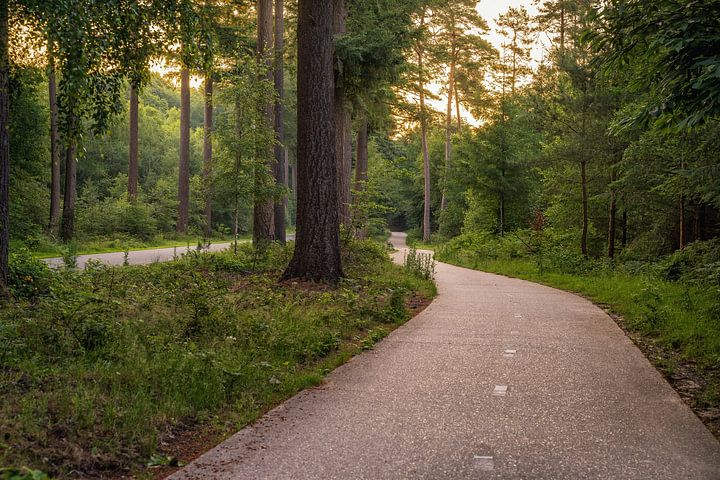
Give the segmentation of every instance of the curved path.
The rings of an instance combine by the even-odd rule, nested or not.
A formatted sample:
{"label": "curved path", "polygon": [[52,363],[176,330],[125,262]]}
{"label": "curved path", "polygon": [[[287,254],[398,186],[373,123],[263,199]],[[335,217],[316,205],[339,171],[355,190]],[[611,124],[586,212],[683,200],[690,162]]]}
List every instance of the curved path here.
{"label": "curved path", "polygon": [[[437,268],[438,298],[423,312],[376,346],[334,371],[320,387],[303,391],[171,477],[175,480],[196,479],[596,479],[720,479],[720,445],[605,312],[578,296],[524,281],[438,264]],[[392,242],[404,247],[404,236],[393,233]]]}

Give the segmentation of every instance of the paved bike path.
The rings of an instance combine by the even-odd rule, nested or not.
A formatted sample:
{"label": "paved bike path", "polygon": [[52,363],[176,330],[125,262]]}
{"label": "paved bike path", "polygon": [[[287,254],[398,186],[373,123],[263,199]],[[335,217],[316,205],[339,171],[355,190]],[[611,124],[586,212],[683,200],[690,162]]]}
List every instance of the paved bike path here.
{"label": "paved bike path", "polygon": [[[422,313],[378,344],[374,350],[361,354],[329,375],[322,386],[301,392],[169,478],[174,479],[569,479],[720,479],[720,444],[608,315],[588,301],[569,293],[528,282],[438,263],[437,270],[438,298]],[[393,233],[392,242],[404,247],[404,235]]]}

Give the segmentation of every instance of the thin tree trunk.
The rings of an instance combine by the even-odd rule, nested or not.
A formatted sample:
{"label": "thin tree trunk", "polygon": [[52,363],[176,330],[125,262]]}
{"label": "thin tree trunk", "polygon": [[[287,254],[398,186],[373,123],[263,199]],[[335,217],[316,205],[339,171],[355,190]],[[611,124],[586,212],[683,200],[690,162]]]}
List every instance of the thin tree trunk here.
{"label": "thin tree trunk", "polygon": [[[423,71],[423,51],[421,47],[417,51],[419,73],[419,85],[420,119],[421,133],[421,144],[423,159],[424,195],[423,214],[423,241],[428,242],[430,239],[430,192],[430,162],[427,138],[427,125],[425,99],[425,85]],[[424,14],[420,24],[424,23]]]}
{"label": "thin tree trunk", "polygon": [[627,245],[628,237],[628,220],[627,209],[624,207],[622,211],[622,232],[621,237],[622,235],[621,242],[622,246],[624,249]]}
{"label": "thin tree trunk", "polygon": [[179,163],[178,190],[178,215],[176,228],[177,234],[186,234],[188,230],[189,212],[190,145],[190,94],[189,71],[186,67],[182,67],[181,72],[181,100],[180,123],[180,140]]}
{"label": "thin tree trunk", "polygon": [[[685,195],[681,193],[679,201],[679,247],[681,250],[685,248],[687,242],[686,239],[686,222],[685,207],[686,209],[685,200]],[[681,170],[685,170],[685,161],[682,157],[680,166]]]}
{"label": "thin tree trunk", "polygon": [[448,178],[452,148],[452,115],[453,97],[455,78],[455,61],[453,57],[450,63],[450,68],[448,84],[448,93],[446,113],[445,138],[445,177],[442,191],[441,204],[441,210],[445,210],[447,206],[447,188]]}
{"label": "thin tree trunk", "polygon": [[[351,165],[351,154],[348,150],[348,139],[350,134],[351,122],[346,96],[346,91],[339,76],[340,72],[336,71],[334,98],[335,140],[335,145],[338,167],[337,171],[338,177],[338,197],[340,222],[344,225],[350,225],[350,170],[347,165],[349,157]],[[347,11],[344,0],[333,0],[333,31],[335,38],[346,34],[346,27]]]}
{"label": "thin tree trunk", "polygon": [[679,247],[681,250],[685,248],[687,242],[686,239],[686,217],[685,213],[686,208],[685,203],[685,196],[681,194],[679,202]]}
{"label": "thin tree trunk", "polygon": [[505,230],[505,198],[502,192],[499,197],[499,234],[501,237],[504,236]]}
{"label": "thin tree trunk", "polygon": [[0,0],[0,295],[6,297],[10,295],[8,283],[9,268],[8,264],[9,254],[9,166],[10,162],[9,125],[10,116],[9,79],[10,68],[8,40],[9,34],[9,13],[8,0]]}
{"label": "thin tree trunk", "polygon": [[458,132],[462,132],[462,121],[460,101],[457,84],[457,80],[454,83],[454,91],[456,111],[456,115],[458,128]]}
{"label": "thin tree trunk", "polygon": [[139,170],[138,146],[139,141],[138,138],[139,121],[138,114],[139,109],[138,86],[131,83],[130,92],[129,125],[129,150],[128,173],[128,194],[129,200],[134,202],[137,198],[138,194]]}
{"label": "thin tree trunk", "polygon": [[617,206],[617,197],[615,189],[612,187],[612,183],[616,181],[614,166],[611,166],[610,181],[611,185],[610,192],[609,218],[608,225],[608,258],[613,259],[615,255],[616,222]]}
{"label": "thin tree trunk", "polygon": [[[359,205],[365,185],[367,181],[368,157],[368,122],[367,117],[362,116],[357,134],[357,153],[355,173],[355,184],[354,189],[357,193],[353,203]],[[367,213],[356,208],[356,215],[363,215],[361,219],[356,219],[355,223],[361,225],[357,232],[357,237],[362,239],[367,237]]]}
{"label": "thin tree trunk", "polygon": [[[51,235],[57,236],[59,232],[61,207],[61,178],[60,155],[60,148],[58,130],[58,117],[57,88],[54,59],[50,53],[48,75],[50,120],[50,142],[51,164],[50,205],[50,212],[48,230]],[[51,46],[47,45],[50,51]]]}
{"label": "thin tree trunk", "polygon": [[581,173],[582,204],[582,223],[581,246],[581,252],[583,256],[587,257],[588,255],[587,241],[588,233],[588,196],[586,172],[587,161],[580,161]]}
{"label": "thin tree trunk", "polygon": [[74,105],[70,105],[68,109],[69,114],[67,130],[67,138],[68,144],[65,151],[65,189],[63,202],[62,221],[60,235],[63,241],[68,242],[74,237],[74,230],[75,208],[77,194],[76,190],[77,184],[77,138],[78,118],[72,113],[74,110]]}
{"label": "thin tree trunk", "polygon": [[368,121],[366,117],[362,117],[357,133],[357,153],[355,173],[355,183],[354,190],[361,193],[365,187],[365,183],[368,178],[367,172],[368,166]]}
{"label": "thin tree trunk", "polygon": [[[257,247],[262,248],[274,239],[274,202],[272,196],[267,193],[268,176],[274,177],[275,165],[274,155],[271,146],[269,151],[259,151],[259,158],[266,159],[266,164],[257,166],[255,172],[255,194],[253,218],[253,242]],[[258,61],[267,67],[267,71],[261,80],[268,80],[274,83],[272,67],[273,45],[273,0],[257,0],[258,24],[258,40],[257,47]],[[273,129],[274,123],[273,114],[274,102],[269,102],[262,106],[265,127]]]}
{"label": "thin tree trunk", "polygon": [[212,155],[213,108],[213,84],[212,73],[206,74],[205,84],[204,126],[203,159],[203,178],[205,190],[204,209],[204,235],[207,239],[212,237],[212,165],[213,160]]}
{"label": "thin tree trunk", "polygon": [[[287,187],[287,164],[285,156],[284,135],[284,114],[283,110],[284,90],[284,0],[275,0],[275,23],[274,38],[275,56],[274,81],[277,97],[274,114],[274,125],[277,144],[275,146],[275,177],[277,185]],[[286,213],[287,195],[283,194],[275,203],[274,210],[275,239],[284,244],[286,240]]]}
{"label": "thin tree trunk", "polygon": [[297,224],[296,243],[293,258],[283,275],[284,279],[297,278],[334,284],[343,276],[340,254],[339,217],[337,186],[337,159],[335,149],[335,133],[333,101],[334,85],[332,16],[324,13],[332,11],[333,0],[300,0],[298,8],[298,76],[297,189]]}

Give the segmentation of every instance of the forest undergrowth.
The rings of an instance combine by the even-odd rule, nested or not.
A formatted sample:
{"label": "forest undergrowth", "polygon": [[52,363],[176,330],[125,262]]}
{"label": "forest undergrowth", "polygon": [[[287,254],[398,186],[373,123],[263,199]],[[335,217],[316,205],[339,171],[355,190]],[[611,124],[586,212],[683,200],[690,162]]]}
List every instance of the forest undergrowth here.
{"label": "forest undergrowth", "polygon": [[[270,246],[263,254],[241,244],[237,255],[189,252],[178,261],[131,267],[89,266],[86,271],[50,270],[27,253],[12,257],[13,300],[0,309],[0,466],[37,469],[59,478],[102,478],[130,472],[151,476],[146,466],[178,462],[163,447],[180,430],[206,424],[218,438],[244,426],[275,405],[304,388],[317,385],[328,372],[362,350],[368,348],[411,317],[412,310],[435,295],[434,283],[391,263],[385,248],[374,242],[353,240],[342,248],[346,277],[337,288],[294,282],[278,283],[278,279],[292,252],[292,247]],[[10,470],[0,471],[0,478],[18,478]]]}

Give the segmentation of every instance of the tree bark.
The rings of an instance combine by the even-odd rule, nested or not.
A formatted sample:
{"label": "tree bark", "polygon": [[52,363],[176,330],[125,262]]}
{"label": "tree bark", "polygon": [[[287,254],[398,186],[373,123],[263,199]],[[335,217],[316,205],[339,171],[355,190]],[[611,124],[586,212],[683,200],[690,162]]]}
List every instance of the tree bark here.
{"label": "tree bark", "polygon": [[612,183],[616,181],[614,166],[611,166],[610,181],[611,185],[610,192],[609,218],[608,225],[608,258],[613,259],[615,255],[616,222],[617,210],[617,197],[615,189],[612,187]]}
{"label": "tree bark", "polygon": [[180,123],[180,140],[179,163],[178,190],[178,215],[176,228],[177,234],[186,234],[188,230],[189,212],[189,192],[190,188],[189,184],[190,176],[190,96],[189,69],[183,66],[181,70],[181,100]]}
{"label": "tree bark", "polygon": [[8,279],[9,271],[8,261],[9,257],[9,173],[10,156],[9,135],[10,103],[9,80],[10,67],[8,39],[9,35],[9,11],[8,0],[0,0],[0,295],[7,297],[9,293]]}
{"label": "tree bark", "polygon": [[[686,206],[685,203],[685,195],[681,193],[679,201],[679,247],[681,250],[685,248],[687,242],[686,239],[686,218],[685,211]],[[685,160],[686,159],[682,158],[680,167],[683,171],[685,168]],[[684,137],[685,140],[688,137]],[[685,188],[682,185],[681,188]]]}
{"label": "tree bark", "polygon": [[[275,25],[274,36],[275,58],[274,81],[277,98],[275,105],[274,120],[276,143],[274,152],[275,156],[275,174],[276,184],[283,187],[287,187],[286,163],[284,141],[284,114],[283,110],[284,92],[284,0],[275,0]],[[286,243],[286,215],[287,195],[283,194],[275,203],[274,210],[275,239],[283,244]]]}
{"label": "tree bark", "polygon": [[138,194],[139,170],[138,148],[139,146],[138,134],[139,124],[138,112],[139,108],[138,89],[137,85],[131,83],[130,92],[129,123],[129,150],[128,173],[128,194],[129,200],[134,202],[137,198]]}
{"label": "tree bark", "polygon": [[212,142],[213,120],[213,84],[212,73],[208,72],[205,79],[204,106],[204,131],[203,154],[203,178],[205,190],[204,207],[204,235],[207,239],[212,237],[212,162]]}
{"label": "tree bark", "polygon": [[453,89],[454,88],[456,112],[458,131],[459,132],[463,131],[462,130],[462,124],[461,109],[457,83],[455,80]]}
{"label": "tree bark", "polygon": [[627,247],[628,235],[628,220],[627,209],[623,206],[622,215],[622,226],[621,243],[623,248]]}
{"label": "tree bark", "polygon": [[355,175],[355,184],[354,189],[358,192],[362,192],[365,187],[365,183],[368,178],[367,170],[368,168],[368,121],[366,117],[363,117],[360,121],[360,123],[357,134],[357,147]]}
{"label": "tree bark", "polygon": [[[51,235],[57,236],[59,232],[61,205],[61,179],[60,156],[60,148],[58,130],[58,117],[57,88],[54,59],[50,53],[49,58],[48,78],[50,121],[50,142],[51,164],[50,205],[50,212],[48,230]],[[52,47],[48,45],[48,51]]]}
{"label": "tree bark", "polygon": [[67,146],[65,152],[65,189],[63,201],[62,220],[60,235],[63,241],[68,242],[74,237],[74,231],[75,208],[77,193],[77,131],[79,122],[77,116],[72,113],[74,110],[74,101],[69,101],[67,133]]}
{"label": "tree bark", "polygon": [[[442,191],[441,204],[441,210],[444,211],[447,206],[447,196],[446,194],[451,155],[452,151],[452,116],[453,98],[455,79],[455,63],[454,52],[450,64],[450,69],[448,83],[448,93],[446,113],[445,138],[445,163],[444,167],[445,175],[444,183]],[[451,48],[454,50],[454,44]]]}
{"label": "tree bark", "polygon": [[[344,225],[350,225],[350,190],[351,150],[348,152],[348,140],[351,134],[351,121],[349,109],[347,104],[346,91],[339,74],[339,69],[336,69],[336,73],[334,97],[334,108],[336,153],[338,166],[338,195],[340,222]],[[346,26],[347,12],[344,0],[333,0],[333,31],[335,38],[346,34]]]}
{"label": "tree bark", "polygon": [[[423,219],[422,223],[423,241],[428,242],[430,239],[430,219],[431,215],[430,206],[430,162],[427,138],[427,121],[425,99],[424,59],[424,51],[422,45],[416,44],[416,52],[418,59],[418,81],[420,116],[421,138],[421,146],[423,158],[424,200],[423,205]],[[423,11],[420,22],[421,29],[425,23],[425,12]]]}
{"label": "tree bark", "polygon": [[588,200],[587,181],[586,168],[588,163],[584,160],[580,162],[581,173],[582,205],[582,222],[581,245],[581,252],[583,256],[587,257],[588,255],[587,241],[588,233]]}
{"label": "tree bark", "polygon": [[[266,159],[266,164],[257,166],[255,172],[255,193],[253,219],[253,241],[255,245],[261,248],[274,239],[274,200],[267,192],[267,178],[275,169],[275,161],[273,152],[264,150],[259,152],[259,158]],[[257,48],[258,62],[267,68],[261,81],[268,80],[274,84],[272,65],[273,39],[273,5],[272,0],[257,0],[258,24],[258,37]],[[273,110],[275,102],[270,102],[262,106],[265,128],[274,128]]]}
{"label": "tree bark", "polygon": [[[357,148],[355,172],[355,182],[354,189],[357,193],[354,202],[357,206],[361,198],[361,194],[364,190],[368,177],[367,171],[368,167],[368,121],[366,117],[361,117],[360,124],[357,134]],[[356,219],[356,223],[361,225],[357,232],[357,237],[362,239],[367,237],[367,213],[356,209],[356,214],[362,215],[362,218]]]}
{"label": "tree bark", "polygon": [[340,254],[339,217],[337,186],[337,161],[335,149],[335,133],[333,101],[334,94],[333,43],[332,16],[333,0],[299,0],[298,13],[298,94],[297,223],[296,244],[293,257],[282,279],[294,278],[335,284],[343,276]]}

